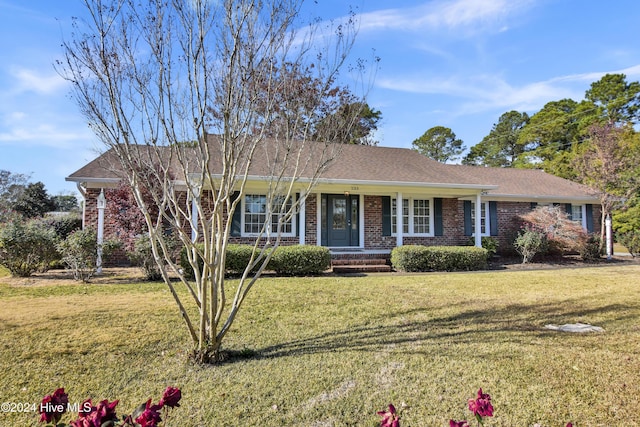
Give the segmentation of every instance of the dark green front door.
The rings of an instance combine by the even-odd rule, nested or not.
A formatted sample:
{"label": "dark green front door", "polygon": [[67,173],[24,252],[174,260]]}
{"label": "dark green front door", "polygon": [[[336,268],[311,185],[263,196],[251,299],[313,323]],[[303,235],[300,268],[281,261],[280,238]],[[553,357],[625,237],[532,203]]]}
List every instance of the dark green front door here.
{"label": "dark green front door", "polygon": [[326,218],[323,218],[323,224],[327,230],[327,245],[333,247],[338,247],[359,246],[359,197],[352,195],[326,195]]}

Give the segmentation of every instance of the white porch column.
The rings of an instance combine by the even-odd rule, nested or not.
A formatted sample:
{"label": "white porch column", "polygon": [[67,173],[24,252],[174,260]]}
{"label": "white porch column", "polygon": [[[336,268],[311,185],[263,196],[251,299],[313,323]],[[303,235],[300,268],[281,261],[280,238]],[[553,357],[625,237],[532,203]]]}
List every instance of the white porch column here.
{"label": "white porch column", "polygon": [[199,216],[197,206],[197,202],[200,195],[200,187],[195,187],[193,191],[191,202],[191,239],[193,243],[197,240],[198,230],[198,226]]}
{"label": "white porch column", "polygon": [[481,193],[476,194],[475,209],[475,225],[474,223],[475,230],[475,247],[482,247],[481,224],[481,205],[482,201],[481,197]]}
{"label": "white porch column", "polygon": [[611,260],[613,255],[612,250],[613,246],[612,237],[612,220],[610,215],[607,215],[605,222],[606,249],[607,260]]}
{"label": "white porch column", "polygon": [[305,245],[306,225],[306,193],[303,191],[301,191],[299,197],[300,197],[299,212],[299,222],[298,226],[299,232],[299,245]]}
{"label": "white porch column", "polygon": [[398,191],[396,198],[396,246],[403,246],[403,202],[402,193]]}
{"label": "white porch column", "polygon": [[97,274],[102,273],[102,258],[104,235],[104,211],[106,207],[106,199],[104,195],[104,189],[102,189],[97,199],[98,218],[97,241],[97,253],[96,270]]}

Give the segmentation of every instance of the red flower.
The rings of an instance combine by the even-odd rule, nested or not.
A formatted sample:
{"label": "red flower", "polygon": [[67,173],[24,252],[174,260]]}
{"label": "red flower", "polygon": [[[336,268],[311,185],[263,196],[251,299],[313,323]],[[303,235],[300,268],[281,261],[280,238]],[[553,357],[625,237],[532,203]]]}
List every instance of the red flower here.
{"label": "red flower", "polygon": [[477,398],[475,399],[469,399],[469,409],[476,417],[480,421],[482,417],[493,417],[493,408],[491,404],[491,398],[489,394],[483,393],[481,387],[478,391]]}
{"label": "red flower", "polygon": [[570,421],[569,423],[567,423],[566,427],[573,427],[573,425]]}
{"label": "red flower", "polygon": [[151,398],[146,403],[145,409],[140,416],[138,416],[135,420],[136,423],[140,424],[141,427],[157,427],[157,423],[162,422],[159,411],[163,407],[159,405],[151,405]]}
{"label": "red flower", "polygon": [[110,421],[114,422],[118,421],[118,418],[115,409],[119,401],[108,402],[108,400],[104,400],[98,403],[98,406],[93,406],[91,399],[87,399],[82,404],[79,410],[79,417],[77,420],[70,422],[70,427],[101,427],[105,423]]}
{"label": "red flower", "polygon": [[92,400],[89,398],[82,403],[79,409],[78,416],[81,417],[86,417],[97,410],[97,408],[92,404]]}
{"label": "red flower", "polygon": [[68,401],[68,397],[63,388],[59,388],[51,395],[46,395],[41,402],[39,409],[39,413],[41,414],[40,421],[49,423],[52,422],[56,424],[67,410]]}
{"label": "red flower", "polygon": [[399,424],[400,419],[396,412],[395,407],[390,403],[387,411],[379,411],[376,413],[384,418],[381,421],[381,427],[400,427],[400,422]]}
{"label": "red flower", "polygon": [[165,390],[161,399],[159,402],[159,407],[167,406],[171,408],[179,407],[181,405],[178,403],[181,398],[181,392],[179,388],[172,387],[168,386]]}
{"label": "red flower", "polygon": [[452,427],[469,427],[469,425],[466,420],[460,421],[449,420],[449,426]]}

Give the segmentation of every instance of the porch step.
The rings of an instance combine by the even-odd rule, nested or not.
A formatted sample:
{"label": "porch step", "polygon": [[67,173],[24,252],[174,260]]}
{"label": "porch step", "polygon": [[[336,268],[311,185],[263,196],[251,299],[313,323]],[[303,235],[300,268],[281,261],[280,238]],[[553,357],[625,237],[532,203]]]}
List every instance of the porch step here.
{"label": "porch step", "polygon": [[334,273],[340,274],[344,274],[366,272],[391,272],[391,267],[384,258],[376,259],[360,259],[354,258],[352,259],[336,259],[332,260],[332,268]]}

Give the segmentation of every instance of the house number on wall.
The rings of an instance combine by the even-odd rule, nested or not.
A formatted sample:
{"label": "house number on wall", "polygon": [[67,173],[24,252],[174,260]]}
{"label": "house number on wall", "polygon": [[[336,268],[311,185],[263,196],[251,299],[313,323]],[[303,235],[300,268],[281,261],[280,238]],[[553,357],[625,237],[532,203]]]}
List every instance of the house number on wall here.
{"label": "house number on wall", "polygon": [[357,186],[351,186],[351,191],[358,191],[359,189],[359,187]]}

